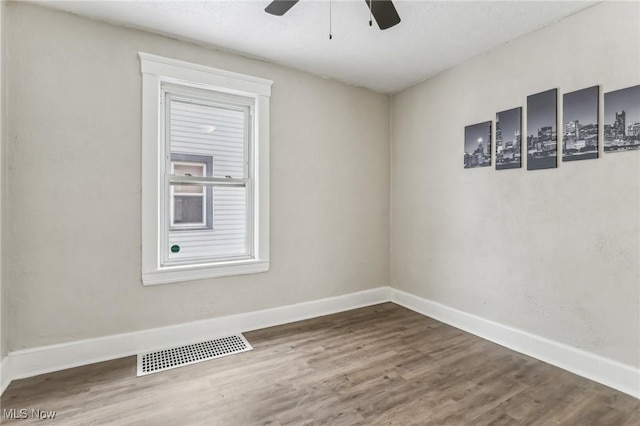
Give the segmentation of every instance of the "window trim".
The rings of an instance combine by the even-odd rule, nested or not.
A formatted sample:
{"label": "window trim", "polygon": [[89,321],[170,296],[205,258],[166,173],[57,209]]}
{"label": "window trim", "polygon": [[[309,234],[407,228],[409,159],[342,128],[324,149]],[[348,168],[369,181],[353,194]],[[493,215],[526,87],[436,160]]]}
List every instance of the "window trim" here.
{"label": "window trim", "polygon": [[[270,262],[269,251],[269,101],[273,81],[140,52],[142,83],[142,279],[143,285],[153,285],[225,276],[256,273],[268,271]],[[163,131],[160,126],[162,83],[169,83],[251,98],[256,102],[251,124],[255,130],[249,165],[253,172],[253,199],[250,204],[253,221],[252,230],[248,230],[253,241],[254,252],[252,259],[217,261],[197,264],[162,266],[160,233],[164,206],[161,181],[164,177],[161,173],[161,159],[160,138]]]}

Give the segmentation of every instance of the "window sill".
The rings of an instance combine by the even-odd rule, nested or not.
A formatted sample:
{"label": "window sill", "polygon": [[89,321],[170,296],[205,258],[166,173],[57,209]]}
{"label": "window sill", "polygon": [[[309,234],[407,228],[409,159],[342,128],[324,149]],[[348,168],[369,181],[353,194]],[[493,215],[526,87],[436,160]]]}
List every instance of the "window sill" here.
{"label": "window sill", "polygon": [[186,265],[166,267],[159,268],[151,271],[143,271],[142,276],[142,281],[143,285],[150,285],[165,284],[210,278],[268,272],[270,263],[271,262],[262,260],[253,260],[222,262],[214,264],[200,265]]}

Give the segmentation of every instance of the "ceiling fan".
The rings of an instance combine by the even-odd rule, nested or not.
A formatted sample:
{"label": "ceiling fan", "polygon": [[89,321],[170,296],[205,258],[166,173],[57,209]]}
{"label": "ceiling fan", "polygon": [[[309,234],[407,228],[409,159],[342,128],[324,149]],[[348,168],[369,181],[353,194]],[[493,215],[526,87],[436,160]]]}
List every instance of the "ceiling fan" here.
{"label": "ceiling fan", "polygon": [[[364,0],[367,5],[370,9],[371,13],[382,31],[398,24],[401,20],[391,0]],[[265,8],[265,12],[278,16],[282,16],[294,6],[299,0],[274,0]]]}

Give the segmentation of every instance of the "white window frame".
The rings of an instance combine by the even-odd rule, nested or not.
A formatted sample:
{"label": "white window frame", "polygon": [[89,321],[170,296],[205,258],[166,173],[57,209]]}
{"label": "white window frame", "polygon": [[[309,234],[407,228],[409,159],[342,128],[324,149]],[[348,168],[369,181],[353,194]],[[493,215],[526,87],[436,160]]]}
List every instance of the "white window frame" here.
{"label": "white window frame", "polygon": [[[142,84],[142,285],[153,285],[225,276],[265,272],[269,269],[270,260],[269,253],[269,101],[273,81],[140,52]],[[161,145],[164,140],[161,114],[163,110],[161,88],[162,84],[173,84],[254,99],[254,114],[250,119],[254,130],[248,164],[252,189],[248,206],[252,228],[247,230],[253,251],[251,258],[218,261],[210,260],[185,264],[163,265],[162,231],[165,225],[166,205],[163,187],[165,155],[169,155]]]}

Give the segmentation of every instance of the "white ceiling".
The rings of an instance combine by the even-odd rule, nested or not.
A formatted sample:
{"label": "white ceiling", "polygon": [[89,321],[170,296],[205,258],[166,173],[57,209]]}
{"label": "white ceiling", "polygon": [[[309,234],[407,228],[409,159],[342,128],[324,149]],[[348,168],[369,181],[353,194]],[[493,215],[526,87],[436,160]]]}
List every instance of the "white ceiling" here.
{"label": "white ceiling", "polygon": [[236,1],[170,0],[122,1],[86,0],[40,0],[39,4],[118,24],[147,30],[197,42],[327,77],[384,93],[395,93],[424,80],[448,68],[597,3],[590,1],[420,1],[395,0],[394,4],[402,20],[397,26],[382,31],[376,26],[368,27],[369,11],[364,0],[332,0],[332,15],[333,39],[329,41],[329,0],[302,0],[281,18],[263,12],[270,0]]}

